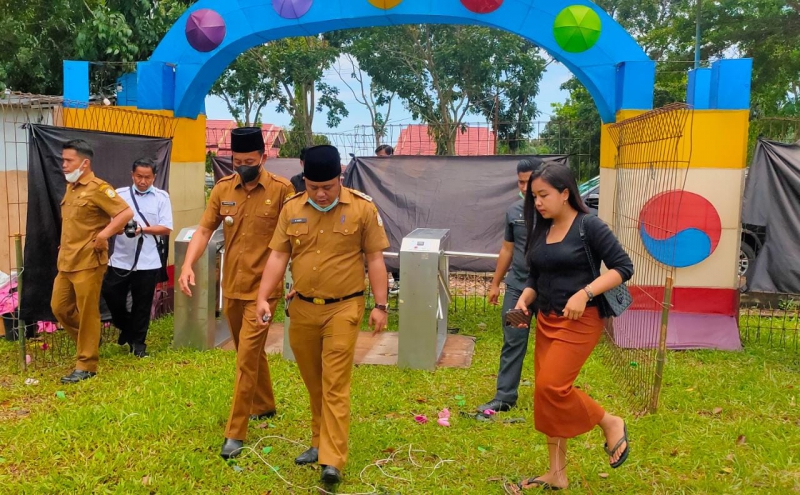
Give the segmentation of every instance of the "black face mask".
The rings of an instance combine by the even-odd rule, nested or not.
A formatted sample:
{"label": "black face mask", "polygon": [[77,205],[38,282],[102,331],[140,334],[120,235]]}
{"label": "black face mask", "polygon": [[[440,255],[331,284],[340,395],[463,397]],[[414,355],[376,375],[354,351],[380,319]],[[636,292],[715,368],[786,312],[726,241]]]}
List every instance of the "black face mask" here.
{"label": "black face mask", "polygon": [[244,183],[249,183],[257,178],[261,167],[261,164],[253,166],[240,166],[235,170],[240,176]]}

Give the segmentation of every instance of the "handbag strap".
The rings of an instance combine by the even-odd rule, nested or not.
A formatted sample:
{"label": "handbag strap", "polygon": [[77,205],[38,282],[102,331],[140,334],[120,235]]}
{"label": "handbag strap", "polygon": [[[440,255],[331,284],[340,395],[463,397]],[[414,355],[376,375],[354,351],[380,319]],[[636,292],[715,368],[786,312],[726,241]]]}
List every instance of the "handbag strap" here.
{"label": "handbag strap", "polygon": [[600,276],[599,272],[599,268],[596,268],[593,259],[584,227],[584,223],[587,216],[586,214],[583,214],[579,224],[579,232],[583,245],[595,279],[596,279]]}

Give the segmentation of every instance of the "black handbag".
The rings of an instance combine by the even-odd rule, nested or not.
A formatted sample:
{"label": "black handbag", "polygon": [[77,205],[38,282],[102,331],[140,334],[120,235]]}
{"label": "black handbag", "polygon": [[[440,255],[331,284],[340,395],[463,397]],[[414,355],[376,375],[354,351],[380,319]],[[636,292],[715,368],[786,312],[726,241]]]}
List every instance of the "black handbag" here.
{"label": "black handbag", "polygon": [[[618,317],[627,309],[631,306],[633,299],[626,285],[624,283],[616,287],[605,292],[599,296],[598,304],[602,305],[601,312],[608,316]],[[599,267],[595,266],[584,228],[584,222],[587,215],[582,216],[579,226],[580,239],[582,240],[587,257],[592,268],[595,279],[600,276]]]}

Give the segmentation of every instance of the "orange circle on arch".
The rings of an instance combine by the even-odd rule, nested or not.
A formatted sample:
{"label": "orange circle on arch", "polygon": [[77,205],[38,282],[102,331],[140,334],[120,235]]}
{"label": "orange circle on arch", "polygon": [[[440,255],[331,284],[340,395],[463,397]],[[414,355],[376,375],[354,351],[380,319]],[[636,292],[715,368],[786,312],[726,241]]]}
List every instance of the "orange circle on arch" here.
{"label": "orange circle on arch", "polygon": [[386,10],[391,9],[395,7],[400,4],[404,0],[368,0],[370,4],[378,8]]}

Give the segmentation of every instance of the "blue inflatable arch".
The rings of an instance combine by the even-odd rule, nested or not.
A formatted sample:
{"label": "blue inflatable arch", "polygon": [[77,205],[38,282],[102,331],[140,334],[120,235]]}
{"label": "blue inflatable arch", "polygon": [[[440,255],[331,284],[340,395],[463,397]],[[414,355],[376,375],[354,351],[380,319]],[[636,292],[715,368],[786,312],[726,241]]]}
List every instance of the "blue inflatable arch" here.
{"label": "blue inflatable arch", "polygon": [[[194,118],[204,111],[204,100],[216,80],[241,53],[255,46],[281,38],[316,35],[333,30],[408,24],[451,24],[488,26],[517,34],[536,44],[570,69],[591,93],[604,122],[613,122],[619,109],[652,109],[655,66],[632,37],[606,13],[590,2],[557,0],[201,0],[191,6],[166,35],[149,61],[139,63],[137,69],[137,106],[144,109],[173,109],[176,116]],[[590,47],[570,45],[560,40],[570,52],[560,46],[554,30],[558,15],[574,7],[585,13],[589,7],[590,22],[580,26],[566,27],[568,33],[588,33]]]}

